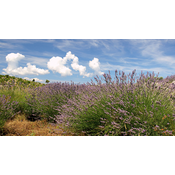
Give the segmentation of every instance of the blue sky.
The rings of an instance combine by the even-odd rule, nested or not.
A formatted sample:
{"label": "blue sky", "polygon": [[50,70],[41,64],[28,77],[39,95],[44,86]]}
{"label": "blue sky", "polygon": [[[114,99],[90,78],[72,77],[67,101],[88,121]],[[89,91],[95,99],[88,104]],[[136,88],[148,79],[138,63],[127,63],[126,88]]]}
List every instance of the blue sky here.
{"label": "blue sky", "polygon": [[145,76],[147,72],[151,73],[154,71],[155,77],[159,71],[159,76],[164,78],[175,74],[175,39],[55,39],[57,40],[49,39],[0,39],[0,71],[2,75],[6,74],[30,80],[34,78],[38,82],[45,83],[47,78],[50,82],[67,82],[71,85],[71,79],[75,84],[91,83],[91,78],[96,85],[97,83],[94,78],[97,74],[100,80],[103,79],[102,83],[105,83],[104,78],[102,74],[104,73],[108,74],[109,69],[112,80],[115,80],[115,70],[117,69],[120,78],[119,71],[124,71],[126,76],[136,68],[136,76],[140,76],[142,70]]}

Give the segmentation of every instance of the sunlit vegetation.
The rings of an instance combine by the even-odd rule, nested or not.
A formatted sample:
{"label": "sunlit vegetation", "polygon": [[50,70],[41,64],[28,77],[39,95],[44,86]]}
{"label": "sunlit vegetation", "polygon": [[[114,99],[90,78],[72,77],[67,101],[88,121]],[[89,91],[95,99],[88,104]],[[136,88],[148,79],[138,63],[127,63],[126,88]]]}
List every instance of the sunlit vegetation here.
{"label": "sunlit vegetation", "polygon": [[[61,83],[49,83],[49,80],[46,80],[46,84],[26,80],[12,76],[6,75],[0,75],[0,130],[1,136],[81,136],[103,136],[107,135],[112,136],[158,136],[175,135],[175,123],[174,119],[175,115],[174,92],[175,85],[170,86],[170,83],[175,80],[175,76],[171,76],[164,79],[161,77],[154,77],[154,75],[146,76],[142,75],[136,82],[134,78],[135,70],[132,72],[131,76],[130,81],[126,82],[126,76],[123,71],[119,81],[116,70],[115,74],[116,82],[112,82],[110,74],[103,74],[106,84],[102,84],[95,76],[98,86],[93,83],[94,82],[80,85]],[[154,86],[156,82],[161,86]]]}

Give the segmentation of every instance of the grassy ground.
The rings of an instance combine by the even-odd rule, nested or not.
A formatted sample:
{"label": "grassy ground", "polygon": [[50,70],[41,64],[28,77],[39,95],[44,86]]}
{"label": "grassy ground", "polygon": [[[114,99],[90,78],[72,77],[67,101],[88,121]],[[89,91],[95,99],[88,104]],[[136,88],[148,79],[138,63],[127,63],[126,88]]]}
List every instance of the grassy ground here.
{"label": "grassy ground", "polygon": [[[45,119],[33,121],[30,121],[27,117],[28,115],[23,112],[14,116],[11,120],[11,118],[7,120],[6,121],[3,127],[3,131],[0,134],[4,136],[62,136],[66,135],[68,136],[73,135],[71,131],[60,129],[61,126],[62,128],[62,125],[59,126],[52,123],[48,123]],[[33,89],[33,88],[45,86],[45,84],[40,83],[19,78],[13,76],[5,75],[0,75],[0,84],[1,82],[0,89],[0,96],[6,95],[6,100],[10,100],[10,102],[14,101],[18,101],[19,103],[19,110],[22,109],[22,111],[24,111],[25,106],[26,102],[26,98],[25,98],[27,95],[30,96],[28,89]],[[1,105],[1,100],[0,103]]]}
{"label": "grassy ground", "polygon": [[[175,109],[174,104],[174,99],[169,97],[165,98],[165,90],[160,90],[150,87],[146,89],[146,94],[142,86],[138,84],[133,86],[128,85],[121,88],[117,85],[105,86],[88,86],[86,85],[79,88],[78,94],[75,93],[75,89],[70,89],[70,86],[59,86],[56,84],[47,85],[14,77],[11,77],[7,75],[4,76],[0,75],[0,83],[4,86],[0,88],[1,120],[2,127],[1,136],[56,136],[97,135],[175,135],[175,123],[172,116]],[[68,118],[64,117],[64,122],[58,122],[62,116],[58,112],[60,106],[62,110],[61,114],[67,114]],[[32,121],[30,117],[34,114],[39,116],[39,118]],[[51,122],[49,116],[56,117],[57,122]],[[73,101],[68,103],[68,101],[63,102],[63,99],[69,99]],[[121,104],[115,101],[119,96]],[[16,102],[19,103],[15,106],[8,106]],[[170,82],[173,81],[172,77],[166,79]],[[157,101],[162,102],[162,106],[156,103]],[[62,91],[58,91],[58,87],[62,87]],[[127,111],[128,115],[121,111]],[[169,96],[174,93],[172,90]],[[57,105],[58,101],[61,105]],[[71,107],[67,106],[71,103]],[[130,90],[126,88],[131,88],[131,92]],[[73,108],[72,112],[69,111]],[[62,97],[66,94],[66,97]],[[165,107],[166,104],[169,107]],[[84,112],[88,112],[88,115]]]}

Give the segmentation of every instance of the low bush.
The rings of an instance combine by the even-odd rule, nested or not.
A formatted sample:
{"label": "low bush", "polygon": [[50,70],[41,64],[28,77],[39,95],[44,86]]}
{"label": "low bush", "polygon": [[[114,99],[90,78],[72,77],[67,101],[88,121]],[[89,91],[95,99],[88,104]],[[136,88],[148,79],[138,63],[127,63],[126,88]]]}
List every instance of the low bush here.
{"label": "low bush", "polygon": [[[175,76],[168,77],[164,79],[155,77],[150,74],[150,77],[141,75],[135,84],[135,69],[131,75],[130,82],[126,83],[126,77],[123,71],[120,80],[116,74],[116,82],[112,82],[110,74],[103,74],[106,84],[102,84],[100,79],[94,77],[98,84],[96,87],[94,83],[81,85],[53,83],[45,85],[34,82],[19,79],[16,83],[13,81],[11,82],[10,77],[0,76],[0,80],[8,80],[8,88],[2,88],[0,92],[0,121],[1,129],[6,121],[19,112],[25,114],[26,116],[34,119],[38,117],[44,119],[48,122],[54,123],[55,125],[60,126],[65,130],[71,130],[74,135],[82,135],[102,136],[106,135],[117,136],[139,136],[175,135],[175,131],[174,112],[175,108],[172,94],[174,90],[175,85],[170,86],[169,91],[165,91],[160,87],[156,89],[151,82],[169,82],[174,80]],[[117,69],[115,73],[117,74]]]}

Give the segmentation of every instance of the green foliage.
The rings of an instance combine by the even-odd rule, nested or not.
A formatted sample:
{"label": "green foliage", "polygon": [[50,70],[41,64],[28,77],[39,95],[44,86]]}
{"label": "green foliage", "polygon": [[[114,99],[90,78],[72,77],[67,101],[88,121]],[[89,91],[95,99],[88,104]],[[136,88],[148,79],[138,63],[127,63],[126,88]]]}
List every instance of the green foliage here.
{"label": "green foliage", "polygon": [[46,83],[49,83],[51,81],[47,80],[46,79]]}
{"label": "green foliage", "polygon": [[0,96],[0,132],[2,132],[3,128],[3,127],[5,123],[8,119],[13,118],[13,117],[15,114],[15,109],[17,108],[18,104],[18,102],[11,102],[10,98],[11,99],[12,98],[8,95],[9,96],[4,95],[2,96]]}
{"label": "green foliage", "polygon": [[[38,116],[43,114],[45,118],[54,117],[61,117],[61,113],[64,117],[64,121],[65,127],[75,128],[73,129],[77,133],[84,132],[88,135],[114,135],[118,136],[127,135],[164,135],[167,133],[171,136],[171,130],[175,136],[175,124],[173,116],[175,109],[169,94],[166,93],[157,89],[148,88],[143,91],[143,87],[138,87],[134,89],[126,89],[125,85],[115,87],[111,86],[95,86],[96,90],[94,91],[91,89],[85,91],[81,90],[82,92],[74,96],[71,92],[75,93],[75,90],[65,89],[65,93],[60,93],[63,91],[58,91],[58,87],[40,89],[36,87],[43,87],[41,86],[50,87],[49,84],[47,85],[32,81],[25,80],[21,78],[16,78],[5,75],[0,75],[0,83],[7,84],[7,81],[11,83],[13,79],[18,83],[13,86],[5,87],[0,90],[1,103],[0,108],[0,123],[2,127],[9,117],[20,111],[28,116],[33,115]],[[73,100],[69,102],[65,100],[65,96]],[[163,77],[158,77],[157,80],[163,79]],[[61,110],[60,114],[58,111],[59,107]],[[149,81],[150,77],[145,80]],[[45,83],[49,83],[48,79]],[[83,96],[86,95],[86,98]]]}
{"label": "green foliage", "polygon": [[9,75],[5,75],[5,76],[8,80],[9,76]]}
{"label": "green foliage", "polygon": [[[22,79],[23,78],[17,78],[13,76],[12,77],[8,75],[0,75],[0,84],[3,85],[3,86],[0,90],[0,124],[1,128],[2,128],[4,124],[10,116],[11,116],[20,111],[21,113],[25,113],[25,110],[29,108],[29,107],[26,100],[26,96],[28,96],[30,98],[31,95],[30,94],[27,90],[27,84],[32,86],[31,87],[31,88],[45,85],[37,82],[34,82]],[[11,84],[13,86],[4,86],[5,85],[9,85]],[[16,79],[16,84],[14,84],[14,83]],[[7,101],[4,99],[8,99]]]}
{"label": "green foliage", "polygon": [[16,77],[15,76],[11,76],[12,79],[16,79]]}
{"label": "green foliage", "polygon": [[4,79],[0,79],[0,83],[1,85],[5,85],[5,80]]}
{"label": "green foliage", "polygon": [[19,81],[23,81],[23,79],[22,78],[18,78]]}
{"label": "green foliage", "polygon": [[[73,128],[77,131],[81,131],[87,135],[121,135],[149,135],[151,136],[171,134],[167,132],[173,131],[175,135],[175,122],[173,122],[173,115],[174,109],[170,99],[166,94],[160,94],[153,93],[151,87],[144,92],[138,91],[139,89],[133,92],[128,91],[124,91],[122,87],[118,92],[114,91],[111,92],[107,98],[107,92],[103,91],[100,95],[100,99],[97,98],[96,105],[98,106],[89,107],[88,109],[79,102],[80,108],[85,110],[81,111],[75,108],[76,113],[73,114],[76,118],[69,118],[69,122],[71,122]],[[103,124],[100,124],[100,119],[107,121]],[[118,103],[114,103],[114,99],[118,99]],[[118,108],[121,109],[121,111],[116,112]],[[122,111],[127,111],[124,115]],[[96,92],[95,94],[96,98],[98,95]],[[74,102],[74,103],[78,104],[78,101]],[[161,80],[162,76],[158,79]],[[112,104],[111,106],[108,104]]]}
{"label": "green foliage", "polygon": [[[158,81],[162,80],[164,78],[162,77],[154,77],[154,79],[156,79]],[[146,80],[146,83],[150,78],[149,76]],[[152,81],[153,83],[153,80]]]}

